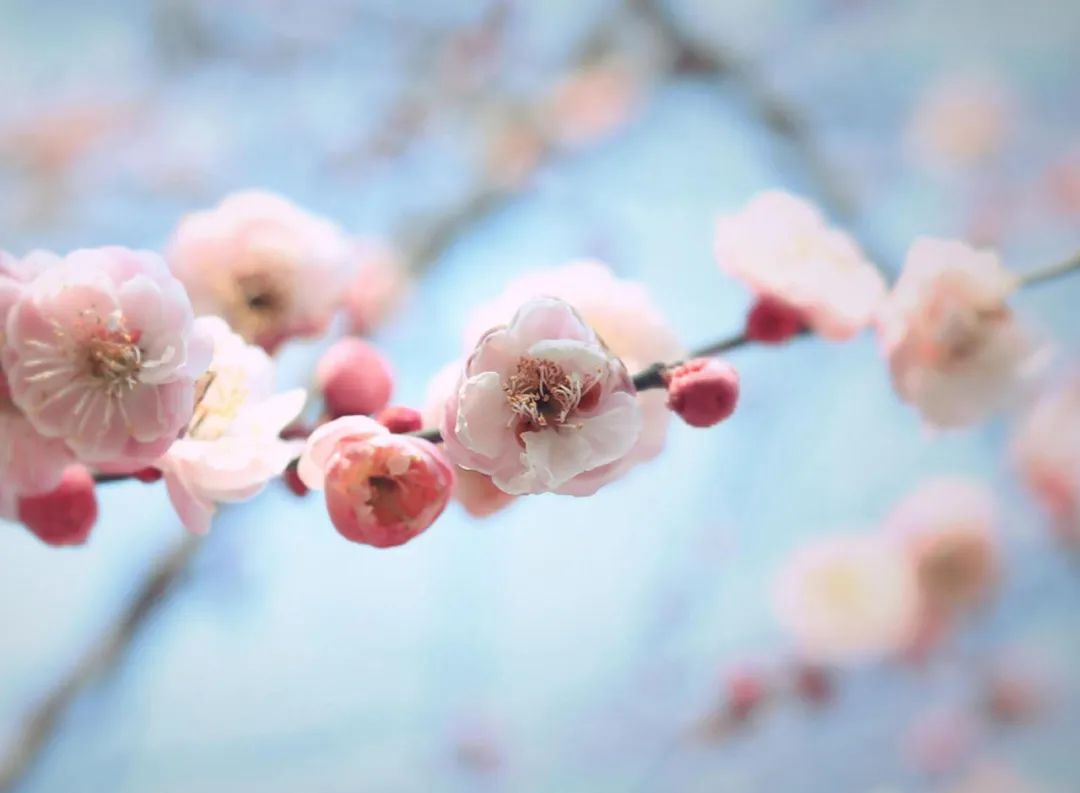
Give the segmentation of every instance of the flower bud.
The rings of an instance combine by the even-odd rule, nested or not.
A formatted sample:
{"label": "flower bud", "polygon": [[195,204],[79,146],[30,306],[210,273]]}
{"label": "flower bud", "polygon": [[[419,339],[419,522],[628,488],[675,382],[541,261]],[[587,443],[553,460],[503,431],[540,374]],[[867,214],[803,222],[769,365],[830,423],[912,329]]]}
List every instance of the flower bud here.
{"label": "flower bud", "polygon": [[405,406],[389,406],[378,413],[376,420],[394,434],[402,434],[416,432],[423,428],[423,418],[419,411]]}
{"label": "flower bud", "polygon": [[697,358],[678,366],[667,373],[668,391],[668,407],[690,425],[696,427],[711,427],[727,418],[734,412],[739,392],[739,379],[736,370],[726,362],[709,358]]}
{"label": "flower bud", "polygon": [[84,544],[97,518],[98,510],[94,480],[86,468],[77,465],[66,468],[59,486],[51,492],[41,495],[19,498],[18,517],[42,542],[56,546]]}
{"label": "flower bud", "polygon": [[769,344],[777,344],[787,341],[805,328],[804,318],[799,309],[781,299],[765,294],[752,306],[746,320],[745,335],[752,341]]}
{"label": "flower bud", "polygon": [[366,341],[353,337],[345,337],[333,344],[320,359],[316,372],[316,378],[325,400],[326,412],[333,418],[349,415],[371,415],[380,411],[388,404],[393,388],[393,378],[389,364],[382,354]]}

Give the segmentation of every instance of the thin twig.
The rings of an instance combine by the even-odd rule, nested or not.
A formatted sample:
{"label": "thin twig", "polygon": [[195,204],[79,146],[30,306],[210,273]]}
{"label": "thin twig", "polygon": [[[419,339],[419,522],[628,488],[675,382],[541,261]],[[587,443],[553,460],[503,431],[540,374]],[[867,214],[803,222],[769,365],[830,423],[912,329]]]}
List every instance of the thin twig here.
{"label": "thin twig", "polygon": [[1072,255],[1058,263],[1039,269],[1034,270],[1020,276],[1020,286],[1026,286],[1036,285],[1047,282],[1080,270],[1080,250],[1076,250]]}
{"label": "thin twig", "polygon": [[194,535],[186,535],[173,549],[159,559],[133,599],[101,640],[86,652],[67,676],[33,710],[24,723],[22,729],[0,768],[0,793],[14,790],[55,731],[70,706],[85,689],[114,668],[122,661],[136,636],[149,619],[178,588],[185,579],[184,573],[199,547],[201,538]]}

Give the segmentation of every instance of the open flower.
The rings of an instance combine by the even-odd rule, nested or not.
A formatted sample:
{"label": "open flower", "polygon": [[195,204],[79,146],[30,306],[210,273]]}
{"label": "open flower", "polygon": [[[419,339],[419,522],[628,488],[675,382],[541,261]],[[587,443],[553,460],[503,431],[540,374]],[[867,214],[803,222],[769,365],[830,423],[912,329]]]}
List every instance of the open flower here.
{"label": "open flower", "polygon": [[89,464],[139,466],[162,456],[190,418],[194,404],[195,381],[210,361],[210,340],[195,326],[191,305],[181,284],[170,274],[163,261],[153,253],[118,248],[75,251],[62,259],[54,256],[51,265],[24,287],[8,313],[2,361],[13,401],[41,435],[64,440],[80,460]]}
{"label": "open flower", "polygon": [[268,192],[248,191],[229,195],[214,209],[193,213],[182,219],[174,233],[166,255],[175,275],[185,284],[198,313],[221,315],[242,337],[271,351],[289,338],[317,336],[324,331],[339,303],[350,273],[352,250],[348,239],[336,225],[306,212],[282,198]]}
{"label": "open flower", "polygon": [[549,492],[583,496],[592,494],[616,475],[610,465],[632,452],[641,431],[641,415],[633,384],[624,364],[609,351],[569,304],[554,298],[537,298],[523,305],[508,326],[493,328],[482,338],[466,364],[458,390],[447,403],[441,429],[448,457],[456,464],[491,476],[499,488],[514,495]]}
{"label": "open flower", "polygon": [[993,497],[986,487],[977,481],[956,477],[941,477],[927,481],[898,503],[885,521],[886,530],[897,538],[911,560],[918,580],[923,607],[931,618],[949,617],[959,610],[977,605],[983,601],[996,583],[1000,562],[994,528],[996,511]]}
{"label": "open flower", "polygon": [[454,471],[437,447],[425,440],[411,436],[393,434],[375,420],[365,416],[345,416],[319,427],[309,438],[298,467],[300,478],[312,490],[324,490],[327,508],[333,524],[341,534],[351,541],[382,547],[398,546],[426,530],[443,511],[453,489]]}
{"label": "open flower", "polygon": [[214,341],[213,359],[204,381],[205,387],[184,434],[155,465],[164,473],[170,499],[186,528],[197,533],[208,532],[217,503],[243,501],[256,495],[270,478],[279,475],[304,446],[303,441],[281,440],[280,433],[302,410],[306,395],[302,388],[274,394],[274,361],[260,348],[246,343],[218,317],[200,318]]}
{"label": "open flower", "polygon": [[1004,302],[1018,285],[1017,278],[1006,270],[993,252],[976,250],[961,242],[920,237],[912,244],[900,277],[878,316],[879,337],[891,370],[894,385],[901,398],[918,408],[926,422],[942,428],[969,425],[1008,405],[1041,369],[1045,354]]}
{"label": "open flower", "polygon": [[[520,306],[532,298],[548,296],[560,299],[571,305],[611,352],[633,370],[641,369],[653,363],[681,359],[686,353],[667,321],[656,308],[643,284],[617,278],[606,264],[592,260],[578,260],[559,267],[529,272],[511,281],[497,297],[477,307],[472,313],[464,335],[466,354],[470,353],[490,328],[510,321]],[[641,411],[641,433],[631,452],[594,473],[598,477],[616,478],[630,468],[657,455],[665,444],[671,414],[666,405],[666,396],[660,389],[639,394],[638,401]],[[483,474],[474,473],[459,475],[457,496],[472,515],[486,515],[509,503],[508,494],[482,481]],[[437,417],[458,383],[455,373],[448,378],[445,373],[434,379],[429,390],[429,404],[439,406],[433,413]]]}
{"label": "open flower", "polygon": [[878,659],[901,649],[912,637],[918,617],[919,602],[917,581],[908,559],[891,544],[878,537],[831,537],[804,548],[790,559],[778,576],[774,603],[780,621],[792,635],[806,660],[823,663],[852,663]]}
{"label": "open flower", "polygon": [[807,326],[823,337],[835,340],[845,340],[869,325],[885,293],[885,281],[850,235],[829,226],[816,207],[804,200],[782,191],[771,190],[758,193],[741,211],[720,218],[716,224],[715,251],[720,269],[748,284],[758,296],[776,298],[796,308]]}
{"label": "open flower", "polygon": [[1041,396],[1020,423],[1012,444],[1012,457],[1025,482],[1055,523],[1055,527],[1063,539],[1075,543],[1080,542],[1080,376],[1076,375]]}

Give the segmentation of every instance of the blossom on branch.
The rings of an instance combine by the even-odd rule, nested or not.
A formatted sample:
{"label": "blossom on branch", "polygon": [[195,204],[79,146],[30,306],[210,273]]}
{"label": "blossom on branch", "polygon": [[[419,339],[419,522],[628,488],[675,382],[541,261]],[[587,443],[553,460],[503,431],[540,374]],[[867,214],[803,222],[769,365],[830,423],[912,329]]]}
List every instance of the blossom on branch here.
{"label": "blossom on branch", "polygon": [[267,192],[247,191],[228,195],[216,208],[189,214],[180,221],[168,246],[167,259],[177,277],[185,284],[198,313],[222,316],[239,335],[271,352],[291,337],[314,337],[324,332],[340,302],[350,274],[353,252],[349,239],[334,223],[308,213],[283,198]]}
{"label": "blossom on branch", "polygon": [[884,279],[849,234],[829,226],[819,210],[807,201],[782,191],[770,190],[759,193],[740,211],[718,218],[715,235],[715,253],[720,269],[746,283],[760,298],[771,297],[787,303],[799,312],[804,323],[821,336],[833,340],[848,339],[870,324],[886,290]]}
{"label": "blossom on branch", "polygon": [[912,244],[900,277],[877,317],[879,338],[890,367],[894,385],[901,398],[915,406],[929,425],[944,428],[970,425],[1011,404],[1041,371],[1045,353],[1005,303],[1019,283],[1017,277],[1006,270],[995,253],[976,250],[962,242],[921,237]]}
{"label": "blossom on branch", "polygon": [[34,535],[47,544],[55,546],[80,545],[86,541],[97,519],[98,513],[94,479],[84,466],[72,465],[65,470],[56,486],[45,493],[25,496],[19,499],[17,513],[18,518]]}
{"label": "blossom on branch", "polygon": [[367,416],[346,416],[322,425],[310,437],[300,459],[298,473],[305,485],[314,490],[325,490],[325,499],[330,518],[339,533],[351,541],[381,547],[401,545],[426,530],[444,510],[453,489],[454,471],[437,447],[425,440],[412,436],[392,434],[382,425]]}
{"label": "blossom on branch", "polygon": [[282,473],[291,460],[298,456],[304,445],[304,441],[280,439],[281,432],[302,410],[306,396],[302,388],[274,394],[274,362],[261,348],[248,344],[218,317],[198,319],[212,338],[214,346],[213,358],[204,381],[205,387],[183,434],[155,464],[163,473],[171,500],[186,529],[199,534],[208,532],[217,503],[247,500],[260,492],[268,480]]}
{"label": "blossom on branch", "polygon": [[97,465],[139,467],[164,454],[192,414],[196,380],[210,362],[210,339],[196,327],[191,305],[183,288],[156,254],[116,247],[76,251],[62,258],[39,253],[37,260],[49,259],[48,266],[22,288],[6,317],[2,362],[12,400],[39,434],[63,440],[82,462]]}
{"label": "blossom on branch", "polygon": [[448,457],[457,465],[491,476],[497,487],[514,495],[548,492],[582,496],[592,494],[619,473],[614,464],[630,454],[639,440],[642,421],[634,386],[623,362],[614,356],[569,304],[551,297],[533,299],[521,307],[509,324],[487,331],[467,361],[457,390],[446,405],[441,430]]}

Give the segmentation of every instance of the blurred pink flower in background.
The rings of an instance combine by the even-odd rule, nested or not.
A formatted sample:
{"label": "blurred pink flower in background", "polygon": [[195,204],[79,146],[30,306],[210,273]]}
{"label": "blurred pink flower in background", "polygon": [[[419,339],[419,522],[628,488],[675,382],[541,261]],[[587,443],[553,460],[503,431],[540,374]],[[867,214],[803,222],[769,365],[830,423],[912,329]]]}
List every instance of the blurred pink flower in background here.
{"label": "blurred pink flower in background", "polygon": [[1075,145],[1062,156],[1053,161],[1049,167],[1045,179],[1046,186],[1051,205],[1063,214],[1080,217],[1080,145]]}
{"label": "blurred pink flower in background", "polygon": [[613,355],[569,304],[551,297],[532,299],[521,307],[508,326],[495,327],[482,337],[466,364],[458,390],[448,401],[441,429],[448,457],[456,464],[491,476],[498,487],[510,494],[550,492],[582,496],[591,494],[619,474],[611,464],[631,454],[640,436],[642,419],[633,384],[623,362]]}
{"label": "blurred pink flower in background", "polygon": [[899,650],[910,640],[917,622],[919,607],[918,584],[910,564],[892,543],[875,536],[840,536],[818,540],[795,553],[778,573],[774,590],[774,604],[780,623],[792,636],[802,657],[810,661],[828,664],[849,664],[878,660]]}
{"label": "blurred pink flower in background", "polygon": [[1020,422],[1013,440],[1011,452],[1015,464],[1027,485],[1053,520],[1062,538],[1072,543],[1080,543],[1080,375],[1075,375],[1041,396]]}
{"label": "blurred pink flower in background", "polygon": [[628,122],[637,109],[641,100],[641,80],[630,64],[613,58],[580,68],[559,82],[554,88],[542,113],[551,137],[566,146],[584,146],[603,139]]}
{"label": "blurred pink flower in background", "polygon": [[355,270],[341,300],[350,332],[361,335],[367,335],[384,322],[404,298],[409,286],[408,274],[399,254],[384,241],[373,238],[357,238],[352,241],[352,254]]}
{"label": "blurred pink flower in background", "polygon": [[1036,785],[995,760],[984,759],[972,766],[959,781],[945,788],[943,793],[1050,793],[1049,789]]}
{"label": "blurred pink flower in background", "polygon": [[906,147],[915,161],[926,167],[945,170],[962,169],[984,163],[1002,150],[1013,130],[1013,121],[1018,111],[1018,99],[1000,78],[987,74],[948,74],[931,83],[918,100],[906,131]]}
{"label": "blurred pink flower in background", "polygon": [[960,241],[920,238],[911,245],[902,272],[878,316],[879,337],[891,371],[893,383],[901,398],[915,406],[929,425],[945,428],[972,424],[1013,403],[1042,371],[1048,353],[1017,319],[1005,302],[1019,284],[1016,276],[1005,269],[994,252],[977,250]]}
{"label": "blurred pink flower in background", "polygon": [[156,254],[113,247],[76,251],[62,258],[53,256],[52,264],[25,287],[8,313],[2,361],[13,401],[40,434],[62,439],[85,463],[122,466],[148,464],[165,452],[191,416],[195,394],[195,379],[205,371],[211,352],[211,341],[194,323],[192,307],[183,288]]}
{"label": "blurred pink flower in background", "polygon": [[782,191],[770,190],[759,193],[740,211],[719,218],[716,225],[715,252],[718,264],[723,271],[743,281],[760,297],[776,298],[796,308],[808,326],[823,337],[834,340],[848,339],[870,324],[886,290],[884,279],[849,234],[829,226],[817,208],[807,201]]}
{"label": "blurred pink flower in background", "polygon": [[987,487],[979,481],[958,477],[939,477],[924,482],[899,502],[886,518],[884,526],[900,543],[909,556],[918,581],[923,607],[936,616],[950,616],[960,610],[981,604],[987,598],[997,581],[1001,563],[995,528],[997,518],[995,500]]}
{"label": "blurred pink flower in background", "polygon": [[351,242],[335,224],[307,212],[283,198],[268,192],[248,191],[230,194],[214,209],[191,213],[180,220],[167,249],[167,259],[177,277],[184,283],[198,312],[222,316],[236,332],[270,352],[292,337],[315,337],[323,332],[340,305],[355,263]]}
{"label": "blurred pink flower in background", "polygon": [[207,377],[208,384],[198,401],[184,435],[176,440],[156,465],[163,472],[170,498],[185,527],[191,532],[202,533],[208,532],[217,503],[247,500],[260,492],[269,479],[281,474],[290,461],[299,455],[304,446],[304,441],[280,439],[280,432],[301,413],[306,396],[302,388],[274,394],[274,362],[261,348],[247,343],[217,316],[198,319],[213,339],[214,351]]}
{"label": "blurred pink flower in background", "polygon": [[923,773],[937,775],[955,771],[967,761],[975,746],[978,733],[978,726],[973,717],[961,708],[937,706],[918,716],[912,724],[905,738],[905,754],[915,769]]}
{"label": "blurred pink flower in background", "polygon": [[326,504],[333,524],[342,535],[352,541],[380,547],[401,545],[427,529],[444,510],[453,489],[454,471],[436,446],[418,437],[392,434],[374,419],[363,416],[346,416],[319,427],[310,437],[300,460],[298,471],[303,482],[312,490],[325,490]]}

